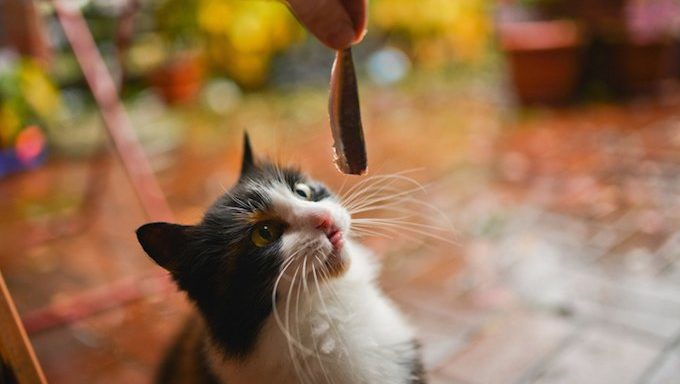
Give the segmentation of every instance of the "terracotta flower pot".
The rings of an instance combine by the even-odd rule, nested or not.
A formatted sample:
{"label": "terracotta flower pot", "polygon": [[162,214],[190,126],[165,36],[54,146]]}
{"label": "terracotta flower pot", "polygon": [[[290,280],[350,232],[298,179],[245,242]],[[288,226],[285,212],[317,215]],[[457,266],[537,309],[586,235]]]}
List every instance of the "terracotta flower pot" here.
{"label": "terracotta flower pot", "polygon": [[571,98],[575,90],[580,73],[581,52],[583,43],[583,38],[579,28],[574,22],[563,20],[552,20],[548,21],[533,21],[511,22],[501,24],[498,29],[501,47],[506,54],[513,87],[518,98],[523,104],[544,103],[552,104],[566,102]]}
{"label": "terracotta flower pot", "polygon": [[203,63],[198,55],[190,54],[177,55],[170,61],[157,68],[151,75],[151,83],[157,90],[165,101],[169,104],[174,104],[190,102],[196,98],[201,88],[203,80]]}

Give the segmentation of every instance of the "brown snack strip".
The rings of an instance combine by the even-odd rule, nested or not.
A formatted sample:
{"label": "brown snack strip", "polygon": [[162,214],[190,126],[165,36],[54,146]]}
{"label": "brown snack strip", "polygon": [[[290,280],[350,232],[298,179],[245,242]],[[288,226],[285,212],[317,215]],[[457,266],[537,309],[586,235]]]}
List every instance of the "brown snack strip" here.
{"label": "brown snack strip", "polygon": [[334,140],[335,164],[340,171],[346,174],[362,175],[367,171],[367,159],[360,110],[357,82],[352,57],[351,48],[337,51],[331,74],[329,105],[329,113],[331,128]]}

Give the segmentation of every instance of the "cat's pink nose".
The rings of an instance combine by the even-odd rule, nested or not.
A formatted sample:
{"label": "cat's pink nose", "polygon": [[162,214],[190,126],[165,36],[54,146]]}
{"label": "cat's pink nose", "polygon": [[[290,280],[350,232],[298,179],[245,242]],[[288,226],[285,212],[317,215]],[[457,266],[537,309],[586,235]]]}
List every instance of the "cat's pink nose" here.
{"label": "cat's pink nose", "polygon": [[335,225],[333,219],[329,213],[313,213],[310,218],[312,224],[316,228],[323,231],[323,232],[328,233],[335,229]]}
{"label": "cat's pink nose", "polygon": [[338,250],[342,248],[344,243],[343,238],[343,234],[340,230],[336,225],[332,217],[329,213],[316,213],[311,215],[311,219],[316,228],[320,230],[324,233],[335,250]]}

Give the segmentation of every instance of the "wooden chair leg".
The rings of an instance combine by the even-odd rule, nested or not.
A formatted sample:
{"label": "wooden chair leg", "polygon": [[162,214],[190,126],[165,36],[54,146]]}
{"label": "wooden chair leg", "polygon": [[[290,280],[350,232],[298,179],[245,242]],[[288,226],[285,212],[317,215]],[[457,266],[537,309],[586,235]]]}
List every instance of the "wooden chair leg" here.
{"label": "wooden chair leg", "polygon": [[[9,292],[5,284],[4,279],[0,272],[0,356],[7,366],[3,368],[11,370],[10,375],[14,377],[19,384],[46,383],[44,375],[39,365],[34,352],[19,317]],[[5,372],[0,372],[3,376]]]}

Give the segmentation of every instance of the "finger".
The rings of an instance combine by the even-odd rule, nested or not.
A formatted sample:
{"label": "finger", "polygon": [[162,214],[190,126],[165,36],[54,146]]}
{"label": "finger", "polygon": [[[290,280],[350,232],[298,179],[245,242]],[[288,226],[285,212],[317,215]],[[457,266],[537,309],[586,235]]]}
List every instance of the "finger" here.
{"label": "finger", "polygon": [[336,0],[288,0],[288,3],[293,13],[303,25],[324,44],[333,49],[342,49],[348,47],[355,39],[356,35],[353,23],[343,5],[343,4]]}
{"label": "finger", "polygon": [[341,0],[345,9],[351,20],[354,28],[355,37],[352,43],[356,43],[360,41],[365,34],[367,23],[367,7],[366,0]]}

